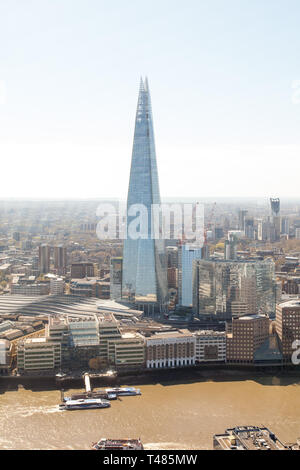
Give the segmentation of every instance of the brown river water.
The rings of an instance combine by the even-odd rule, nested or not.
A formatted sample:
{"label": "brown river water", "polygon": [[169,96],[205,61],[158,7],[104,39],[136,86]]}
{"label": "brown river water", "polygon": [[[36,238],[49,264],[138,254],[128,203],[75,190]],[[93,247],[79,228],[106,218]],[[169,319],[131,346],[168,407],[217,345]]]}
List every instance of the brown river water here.
{"label": "brown river water", "polygon": [[300,435],[300,378],[260,377],[252,380],[203,380],[199,382],[179,384],[169,383],[141,386],[142,396],[124,397],[117,401],[111,401],[111,408],[95,410],[63,411],[59,410],[60,394],[59,390],[45,391],[34,391],[22,389],[0,393],[0,449],[90,449],[91,443],[103,437],[118,438],[141,438],[146,449],[212,449],[213,433],[221,433],[228,427],[239,425],[258,425],[263,424],[271,429],[284,442],[295,442]]}

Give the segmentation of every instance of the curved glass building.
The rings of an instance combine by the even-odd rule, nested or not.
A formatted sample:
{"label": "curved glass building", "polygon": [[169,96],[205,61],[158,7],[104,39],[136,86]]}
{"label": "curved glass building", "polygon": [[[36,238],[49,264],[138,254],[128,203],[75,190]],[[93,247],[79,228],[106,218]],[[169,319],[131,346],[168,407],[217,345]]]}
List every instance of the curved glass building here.
{"label": "curved glass building", "polygon": [[[122,299],[133,302],[147,313],[151,314],[155,311],[164,311],[167,303],[167,272],[165,246],[162,236],[156,236],[162,233],[162,224],[161,215],[153,210],[154,206],[158,207],[161,203],[160,196],[154,137],[151,104],[148,82],[141,79],[136,116],[129,186],[127,204],[127,216],[126,237],[124,241],[123,260]],[[140,230],[140,236],[136,236],[137,230]],[[141,223],[137,222],[139,218]]]}

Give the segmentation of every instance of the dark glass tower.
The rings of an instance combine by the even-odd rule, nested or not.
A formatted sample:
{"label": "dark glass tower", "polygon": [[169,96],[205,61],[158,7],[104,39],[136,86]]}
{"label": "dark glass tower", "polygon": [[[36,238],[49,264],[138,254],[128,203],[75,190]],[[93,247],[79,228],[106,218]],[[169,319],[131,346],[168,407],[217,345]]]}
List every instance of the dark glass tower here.
{"label": "dark glass tower", "polygon": [[[161,229],[161,218],[153,213],[152,206],[161,204],[160,197],[153,128],[151,104],[148,82],[141,79],[136,116],[129,186],[127,204],[127,237],[124,241],[123,263],[122,298],[133,302],[147,313],[164,310],[167,302],[167,276],[166,257],[164,239],[153,238],[154,227]],[[136,212],[136,205],[142,205],[144,215],[146,214],[147,223],[143,227],[142,236],[136,239],[130,236],[130,225],[140,213],[132,215],[131,211]]]}

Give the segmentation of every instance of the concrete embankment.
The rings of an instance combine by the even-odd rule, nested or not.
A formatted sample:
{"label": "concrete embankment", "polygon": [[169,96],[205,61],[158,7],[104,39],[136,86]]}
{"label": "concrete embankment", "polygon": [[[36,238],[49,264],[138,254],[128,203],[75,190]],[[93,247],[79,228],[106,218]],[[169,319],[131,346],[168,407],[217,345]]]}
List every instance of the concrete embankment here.
{"label": "concrete embankment", "polygon": [[[180,383],[199,382],[209,380],[215,381],[242,380],[250,380],[256,377],[271,376],[289,376],[300,377],[300,367],[292,367],[283,369],[280,367],[252,367],[238,366],[226,367],[219,365],[214,365],[210,367],[197,367],[180,369],[135,371],[119,371],[116,376],[106,376],[102,375],[96,376],[91,375],[91,384],[92,388],[99,387],[106,387],[124,385],[151,385],[159,383],[166,383],[170,382],[180,384]],[[84,381],[82,376],[78,375],[75,377],[58,378],[54,376],[18,376],[0,377],[0,391],[9,390],[16,390],[21,386],[27,389],[40,390],[84,388]]]}

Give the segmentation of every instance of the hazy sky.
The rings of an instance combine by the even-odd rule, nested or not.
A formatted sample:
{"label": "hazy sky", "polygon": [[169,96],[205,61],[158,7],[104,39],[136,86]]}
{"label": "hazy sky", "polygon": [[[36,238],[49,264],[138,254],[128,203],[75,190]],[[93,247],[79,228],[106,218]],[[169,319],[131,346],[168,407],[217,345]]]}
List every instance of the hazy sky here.
{"label": "hazy sky", "polygon": [[135,114],[140,75],[148,75],[152,99],[161,194],[165,197],[238,196],[274,196],[299,197],[300,153],[300,0],[48,0],[0,0],[0,146],[1,168],[0,197],[126,197],[128,185]]}

